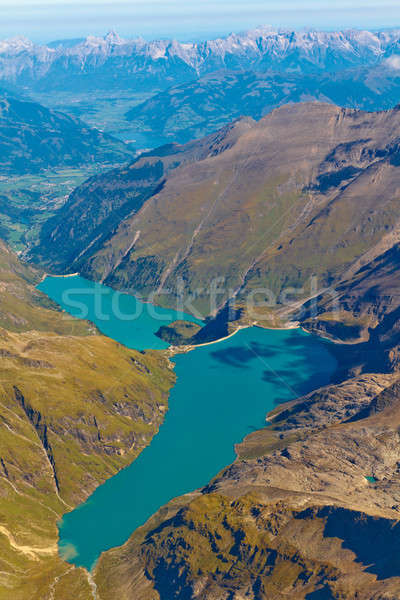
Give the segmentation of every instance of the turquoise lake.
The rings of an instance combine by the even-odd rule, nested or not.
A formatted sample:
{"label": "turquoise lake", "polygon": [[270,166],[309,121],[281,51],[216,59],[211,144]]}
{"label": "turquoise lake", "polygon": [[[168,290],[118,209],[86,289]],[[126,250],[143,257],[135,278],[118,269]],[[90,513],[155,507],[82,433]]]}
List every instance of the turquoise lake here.
{"label": "turquoise lake", "polygon": [[[159,432],[134,463],[100,486],[84,504],[65,516],[59,526],[61,555],[71,563],[91,569],[101,553],[109,548],[120,545],[161,506],[173,498],[201,487],[235,459],[234,444],[240,442],[249,432],[264,427],[266,413],[280,403],[294,398],[328,382],[337,364],[329,350],[329,344],[298,329],[283,331],[252,328],[242,330],[230,338],[174,357],[177,382],[170,395],[168,412]],[[86,317],[93,321],[103,333],[131,348],[162,348],[167,346],[154,335],[162,323],[144,310],[135,322],[121,321],[113,311],[113,291],[105,292],[102,307],[102,319],[97,319],[93,301],[93,293],[81,291],[98,286],[79,277],[63,278],[49,277],[38,287],[66,310],[77,316],[83,316],[67,302],[65,291],[71,289],[80,290],[73,298],[87,303]],[[124,304],[125,312],[133,311],[138,300],[126,295],[117,301]],[[177,318],[177,313],[156,308],[167,323]]]}
{"label": "turquoise lake", "polygon": [[105,335],[116,340],[128,347],[140,350],[147,349],[165,349],[169,344],[158,338],[155,334],[161,326],[166,325],[178,319],[185,319],[201,324],[203,322],[185,313],[159,307],[144,303],[132,296],[124,293],[116,292],[107,286],[87,280],[79,276],[65,277],[53,277],[49,276],[37,287],[58,304],[67,312],[76,317],[87,319],[96,324],[99,330]]}

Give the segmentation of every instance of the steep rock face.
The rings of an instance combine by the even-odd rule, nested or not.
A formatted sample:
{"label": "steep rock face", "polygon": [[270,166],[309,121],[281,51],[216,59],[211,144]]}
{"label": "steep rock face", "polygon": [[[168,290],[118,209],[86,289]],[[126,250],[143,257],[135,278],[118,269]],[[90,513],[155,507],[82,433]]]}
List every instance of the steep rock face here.
{"label": "steep rock face", "polygon": [[295,318],[301,318],[304,328],[335,340],[352,345],[348,349],[349,361],[355,360],[369,368],[380,367],[384,371],[398,369],[400,337],[399,278],[400,250],[396,231],[385,239],[374,249],[366,253],[350,271],[344,274],[340,283],[306,303],[300,312],[295,312]]}
{"label": "steep rock face", "polygon": [[22,265],[6,245],[0,242],[0,569],[0,600],[35,600],[71,598],[90,600],[93,596],[85,571],[62,562],[57,549],[57,521],[68,511],[84,500],[101,483],[132,462],[153,437],[162,421],[168,404],[168,392],[175,378],[166,359],[160,354],[131,351],[110,340],[98,335],[89,323],[79,322],[59,312],[34,286],[41,276],[31,268]]}
{"label": "steep rock face", "polygon": [[[111,173],[80,188],[72,195],[60,214],[45,226],[40,246],[31,255],[36,259],[44,257],[46,264],[62,270],[75,269],[94,279],[105,281],[115,287],[132,289],[145,295],[159,293],[157,301],[172,306],[180,293],[206,316],[221,307],[230,296],[240,297],[253,292],[256,305],[273,296],[275,305],[284,303],[287,287],[298,300],[310,296],[311,277],[316,275],[320,290],[338,282],[346,270],[398,229],[399,211],[398,139],[400,130],[400,111],[368,113],[341,109],[323,103],[282,106],[259,122],[242,120],[214,135],[181,147],[168,147],[167,156],[162,156],[162,149],[143,156],[128,169]],[[136,180],[126,187],[125,173],[143,168],[151,169],[156,161],[163,166],[154,191],[148,183],[139,190]],[[86,207],[89,213],[101,206],[102,220],[94,231],[90,226],[81,243],[75,232],[75,225]],[[121,222],[119,210],[108,197],[107,189],[113,189],[113,198],[134,197],[134,204],[125,203]],[[210,283],[217,278],[223,278],[216,306],[210,306]],[[167,288],[170,296],[161,297]],[[94,200],[90,200],[94,188]]]}

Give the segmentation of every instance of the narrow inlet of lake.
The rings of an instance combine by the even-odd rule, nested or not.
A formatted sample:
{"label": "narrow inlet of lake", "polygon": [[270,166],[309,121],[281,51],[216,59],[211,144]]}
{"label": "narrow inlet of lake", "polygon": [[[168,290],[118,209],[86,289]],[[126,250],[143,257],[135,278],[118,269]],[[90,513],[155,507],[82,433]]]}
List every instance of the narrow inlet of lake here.
{"label": "narrow inlet of lake", "polygon": [[[169,410],[159,431],[150,444],[133,463],[100,486],[85,503],[63,517],[60,527],[60,553],[68,562],[91,569],[102,552],[125,542],[133,532],[164,504],[173,498],[192,491],[204,485],[223,468],[235,459],[234,446],[251,432],[264,426],[266,413],[279,403],[293,399],[327,383],[337,364],[329,350],[329,344],[300,330],[268,330],[255,328],[241,330],[231,338],[174,357],[177,382],[170,395]],[[104,334],[132,348],[162,348],[167,346],[153,334],[160,326],[182,316],[157,308],[165,317],[165,323],[158,320],[146,309],[134,322],[121,321],[112,309],[113,295],[118,293],[111,290],[103,295],[110,300],[102,303],[103,317],[105,312],[108,319],[98,319],[93,308],[93,294],[82,290],[98,286],[79,277],[67,278],[49,277],[38,287],[70,313],[91,319]],[[67,290],[76,286],[80,291],[74,299],[87,304],[86,315],[82,315],[65,302]],[[135,307],[136,299],[125,294],[126,312]]]}

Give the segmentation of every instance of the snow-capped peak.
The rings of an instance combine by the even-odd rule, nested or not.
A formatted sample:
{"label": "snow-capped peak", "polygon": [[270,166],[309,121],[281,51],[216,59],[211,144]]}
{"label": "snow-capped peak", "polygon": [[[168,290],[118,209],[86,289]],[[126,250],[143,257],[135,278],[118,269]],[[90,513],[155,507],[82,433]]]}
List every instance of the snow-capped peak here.
{"label": "snow-capped peak", "polygon": [[[146,79],[157,76],[159,68],[172,84],[180,72],[183,77],[195,77],[220,69],[258,70],[273,69],[281,70],[306,69],[334,70],[350,67],[371,65],[399,54],[400,42],[400,31],[377,32],[353,30],[330,32],[310,30],[297,31],[277,30],[269,26],[261,26],[247,32],[233,33],[225,37],[203,42],[182,43],[172,40],[123,39],[112,29],[104,37],[89,36],[83,41],[72,44],[50,47],[36,45],[26,38],[16,38],[0,41],[0,80],[16,82],[22,76],[37,80],[49,74],[54,67],[56,79],[60,74],[60,70],[83,73],[87,70],[92,74],[101,66],[109,62],[109,69],[120,69],[124,77],[128,72],[132,78],[139,72]],[[113,62],[118,57],[118,63]],[[393,64],[397,64],[397,57]]]}
{"label": "snow-capped peak", "polygon": [[33,49],[35,44],[27,38],[22,36],[18,36],[0,41],[0,53],[14,53],[16,54],[20,52],[29,51]]}
{"label": "snow-capped peak", "polygon": [[119,45],[126,43],[126,40],[125,40],[118,35],[118,33],[114,30],[110,30],[106,35],[104,38],[105,41],[110,44]]}

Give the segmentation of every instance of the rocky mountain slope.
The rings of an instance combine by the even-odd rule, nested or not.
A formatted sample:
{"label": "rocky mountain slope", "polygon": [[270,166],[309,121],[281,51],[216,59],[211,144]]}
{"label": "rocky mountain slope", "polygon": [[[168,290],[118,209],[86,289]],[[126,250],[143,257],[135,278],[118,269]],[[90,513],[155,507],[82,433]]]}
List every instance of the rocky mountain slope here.
{"label": "rocky mountain slope", "polygon": [[283,598],[364,600],[397,599],[400,587],[400,566],[398,558],[399,481],[398,472],[398,431],[400,402],[398,375],[365,374],[339,385],[324,388],[275,411],[268,418],[273,423],[263,430],[253,433],[237,448],[238,460],[223,472],[205,488],[175,501],[160,511],[122,547],[103,554],[96,568],[96,580],[101,598],[111,600],[117,594],[120,599],[167,600],[174,598],[220,600],[245,598],[278,600]]}
{"label": "rocky mountain slope", "polygon": [[20,264],[6,245],[0,242],[0,512],[0,599],[59,600],[72,597],[78,600],[93,599],[92,585],[84,570],[75,568],[60,559],[57,548],[57,522],[63,514],[79,504],[101,483],[131,462],[149,442],[161,423],[174,377],[166,359],[156,353],[146,354],[128,350],[96,333],[90,324],[76,321],[57,311],[45,297],[33,287],[39,277],[37,272]]}
{"label": "rocky mountain slope", "polygon": [[[243,119],[206,138],[183,146],[171,145],[141,156],[128,167],[92,179],[75,191],[63,208],[43,229],[40,246],[33,251],[32,257],[59,272],[81,271],[85,276],[146,295],[156,293],[156,302],[173,306],[178,296],[207,316],[216,311],[232,296],[241,300],[253,292],[255,304],[267,303],[273,308],[308,296],[339,281],[348,269],[355,268],[364,255],[378,254],[395,242],[400,218],[398,193],[400,177],[398,151],[400,114],[398,110],[376,113],[347,110],[324,104],[301,104],[282,107],[258,122]],[[210,298],[211,282],[219,277],[216,307]]]}
{"label": "rocky mountain slope", "polygon": [[263,71],[274,68],[285,71],[300,69],[304,72],[334,71],[353,66],[372,65],[390,58],[398,52],[399,31],[387,31],[375,33],[366,31],[311,32],[277,31],[267,27],[240,34],[232,34],[225,38],[196,43],[181,43],[169,40],[147,42],[143,39],[125,40],[112,31],[104,38],[89,37],[74,44],[52,44],[48,46],[39,46],[22,37],[0,42],[0,81],[38,89],[90,90],[97,89],[143,89],[166,88],[173,84],[192,80],[202,75],[221,69],[233,69]]}
{"label": "rocky mountain slope", "polygon": [[38,104],[14,95],[4,90],[0,90],[0,174],[9,175],[18,175],[38,172],[44,169],[59,167],[82,167],[92,163],[109,164],[121,163],[131,159],[132,153],[126,144],[85,124],[78,119],[46,108]]}

